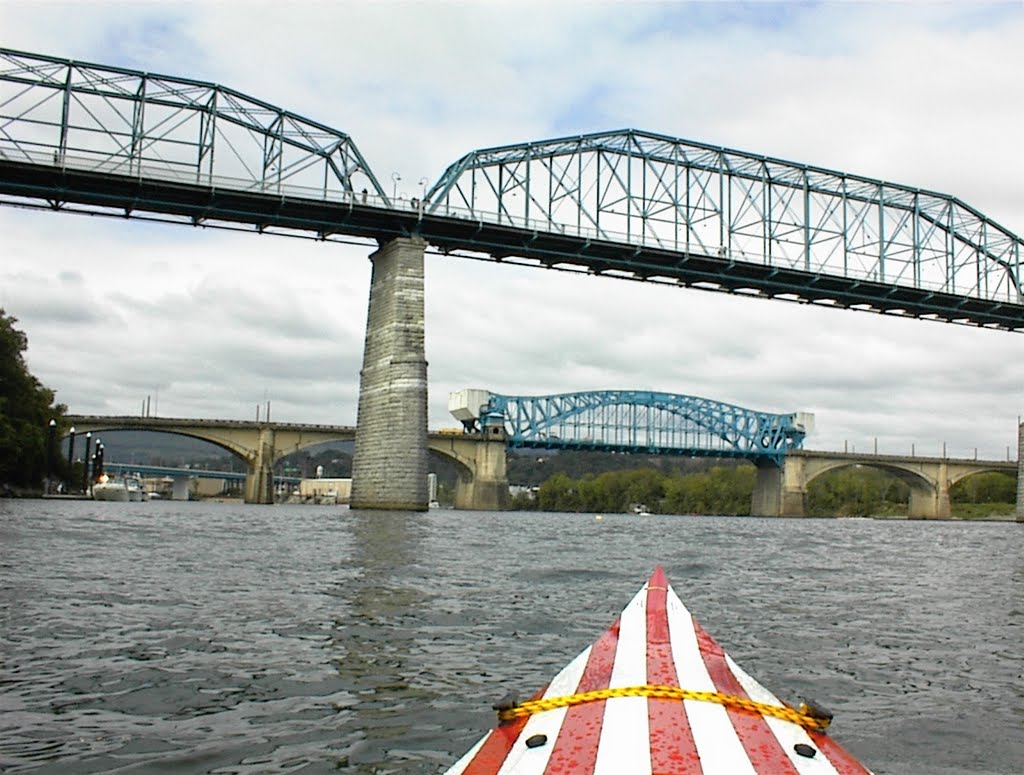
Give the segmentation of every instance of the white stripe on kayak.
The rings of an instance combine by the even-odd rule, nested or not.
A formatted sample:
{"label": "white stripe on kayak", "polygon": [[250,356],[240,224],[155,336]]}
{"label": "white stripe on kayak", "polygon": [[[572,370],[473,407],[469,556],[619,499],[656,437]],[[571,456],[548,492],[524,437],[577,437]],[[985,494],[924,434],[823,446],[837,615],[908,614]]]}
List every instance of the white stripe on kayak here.
{"label": "white stripe on kayak", "polygon": [[[651,775],[651,766],[647,697],[624,697],[607,700],[593,775]],[[646,607],[647,589],[646,584],[621,613],[619,637],[609,688],[644,685],[646,681],[647,665],[647,632]]]}
{"label": "white stripe on kayak", "polygon": [[[836,769],[828,760],[826,755],[821,751],[813,758],[801,756],[795,752],[794,746],[801,743],[810,746],[817,751],[817,747],[804,728],[794,723],[770,717],[766,717],[767,724],[800,775],[838,775]],[[727,665],[750,698],[758,702],[777,705],[783,705],[774,694],[746,672],[726,654]]]}
{"label": "white stripe on kayak", "polygon": [[445,771],[444,775],[461,775],[465,770],[483,745],[491,733],[489,732],[482,737],[477,742],[469,751],[447,770]]}
{"label": "white stripe on kayak", "polygon": [[[535,714],[527,722],[498,772],[499,775],[542,775],[548,763],[563,722],[568,711],[567,707]],[[576,692],[590,656],[591,646],[587,648],[557,674],[543,694],[543,698],[571,695]],[[547,737],[546,744],[531,749],[526,746],[526,740],[541,733]]]}
{"label": "white stripe on kayak", "polygon": [[[749,759],[724,706],[687,699],[684,703],[703,771],[707,773],[728,773],[732,775],[757,775]],[[670,586],[666,602],[668,613],[670,637],[673,656],[682,688],[698,691],[718,691],[701,656],[691,615]]]}

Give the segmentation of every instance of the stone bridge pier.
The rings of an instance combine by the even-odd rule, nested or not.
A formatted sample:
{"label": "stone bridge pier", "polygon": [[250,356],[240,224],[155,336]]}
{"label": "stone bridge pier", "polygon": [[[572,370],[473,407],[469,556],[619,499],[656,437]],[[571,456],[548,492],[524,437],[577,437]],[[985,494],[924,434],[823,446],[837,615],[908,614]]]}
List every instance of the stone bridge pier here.
{"label": "stone bridge pier", "polygon": [[358,509],[426,510],[428,506],[427,397],[427,363],[425,357],[424,290],[424,240],[417,238],[399,238],[388,242],[371,255],[372,271],[353,461],[351,508]]}

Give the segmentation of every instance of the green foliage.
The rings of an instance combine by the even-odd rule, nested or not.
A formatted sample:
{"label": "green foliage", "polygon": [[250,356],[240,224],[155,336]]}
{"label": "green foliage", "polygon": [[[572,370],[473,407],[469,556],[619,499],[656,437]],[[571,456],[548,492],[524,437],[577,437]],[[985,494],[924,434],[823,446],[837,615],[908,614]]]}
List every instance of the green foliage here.
{"label": "green foliage", "polygon": [[1016,509],[1016,502],[987,502],[971,503],[952,503],[953,517],[960,519],[985,519],[993,517],[1007,517],[1013,515]]}
{"label": "green foliage", "polygon": [[596,476],[586,475],[576,480],[561,472],[555,473],[540,485],[535,507],[547,511],[562,511],[627,512],[641,506],[654,513],[749,514],[755,475],[754,466],[747,464],[734,466],[714,466],[710,470],[696,473],[666,472],[648,468],[604,472]]}
{"label": "green foliage", "polygon": [[1016,510],[1016,494],[1017,484],[1015,476],[1002,472],[986,472],[967,477],[952,486],[950,492],[952,510],[955,517],[965,519],[983,519],[994,516],[1006,516],[1014,514]]}
{"label": "green foliage", "polygon": [[[571,479],[581,479],[587,476],[598,476],[607,472],[643,469],[650,469],[667,475],[675,471],[689,472],[706,470],[711,464],[707,458],[697,458],[662,455],[566,450],[555,451],[545,450],[521,450],[509,450],[507,468],[509,481],[515,485],[528,486],[539,486],[557,473],[564,473]],[[720,462],[721,465],[728,466],[729,462]]]}
{"label": "green foliage", "polygon": [[[59,452],[59,440],[66,428],[62,418],[67,408],[61,405],[53,406],[54,392],[44,387],[28,370],[23,354],[27,347],[27,336],[15,327],[17,320],[0,308],[0,486],[39,487],[46,473],[48,464],[55,475],[63,475],[66,464]],[[57,419],[56,431],[51,435],[48,427],[51,419]]]}
{"label": "green foliage", "polygon": [[756,469],[752,464],[731,468],[715,467],[706,472],[672,477],[666,485],[666,500],[663,507],[667,513],[683,514],[730,515],[749,515],[756,476]]}
{"label": "green foliage", "polygon": [[950,489],[950,498],[953,503],[969,503],[973,504],[990,503],[1016,503],[1016,478],[1009,474],[1001,472],[986,472],[967,477],[953,485]]}
{"label": "green foliage", "polygon": [[866,516],[901,513],[905,515],[910,495],[909,486],[898,478],[884,471],[869,467],[851,466],[823,475],[811,482],[807,489],[806,509],[809,516]]}

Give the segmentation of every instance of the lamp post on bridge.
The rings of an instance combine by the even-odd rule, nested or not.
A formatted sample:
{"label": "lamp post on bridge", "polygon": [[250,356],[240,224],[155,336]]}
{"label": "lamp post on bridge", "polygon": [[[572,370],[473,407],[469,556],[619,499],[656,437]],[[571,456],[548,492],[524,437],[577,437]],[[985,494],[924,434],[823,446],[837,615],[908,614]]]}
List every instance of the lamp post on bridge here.
{"label": "lamp post on bridge", "polygon": [[89,490],[89,481],[90,459],[92,432],[87,432],[86,437],[86,445],[83,457],[82,491],[87,494]]}
{"label": "lamp post on bridge", "polygon": [[428,178],[424,176],[419,179],[418,183],[421,187],[421,196],[418,203],[418,208],[421,218],[425,208],[425,202],[426,186],[428,182]]}
{"label": "lamp post on bridge", "polygon": [[66,489],[69,494],[72,489],[72,473],[74,444],[76,431],[75,427],[71,426],[69,433],[68,458],[68,469],[66,479]]}
{"label": "lamp post on bridge", "polygon": [[96,451],[94,459],[92,475],[92,480],[95,482],[103,473],[104,446],[101,440],[97,438],[96,443]]}
{"label": "lamp post on bridge", "polygon": [[395,201],[397,201],[397,183],[402,179],[400,174],[397,172],[392,172],[393,186],[393,197],[392,204],[394,205]]}
{"label": "lamp post on bridge", "polygon": [[56,420],[52,418],[49,422],[48,427],[45,456],[44,494],[49,494],[51,478],[54,465],[56,434]]}

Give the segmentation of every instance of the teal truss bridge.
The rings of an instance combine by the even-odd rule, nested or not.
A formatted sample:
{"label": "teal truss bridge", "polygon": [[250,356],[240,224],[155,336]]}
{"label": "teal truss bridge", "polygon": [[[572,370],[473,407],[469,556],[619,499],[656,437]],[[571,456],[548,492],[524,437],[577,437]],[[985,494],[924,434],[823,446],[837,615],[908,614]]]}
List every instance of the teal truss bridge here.
{"label": "teal truss bridge", "polygon": [[[806,435],[812,429],[813,416],[807,413],[771,414],[699,397],[658,392],[627,390],[604,390],[541,396],[508,396],[470,390],[453,394],[453,413],[470,430],[482,425],[484,430],[500,425],[504,426],[510,447],[549,449],[577,449],[658,454],[725,457],[779,461],[790,451],[800,448]],[[475,413],[471,407],[474,397],[482,402]],[[460,411],[460,403],[469,411]]]}
{"label": "teal truss bridge", "polygon": [[522,143],[472,151],[451,164],[434,184],[410,199],[385,190],[348,134],[221,85],[0,48],[0,203],[254,230],[329,240],[419,238],[437,250],[461,255],[713,290],[1012,330],[1024,330],[1023,239],[953,195],[634,129]]}

